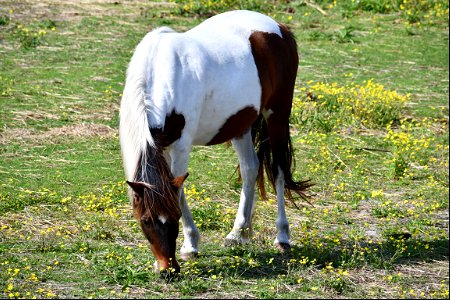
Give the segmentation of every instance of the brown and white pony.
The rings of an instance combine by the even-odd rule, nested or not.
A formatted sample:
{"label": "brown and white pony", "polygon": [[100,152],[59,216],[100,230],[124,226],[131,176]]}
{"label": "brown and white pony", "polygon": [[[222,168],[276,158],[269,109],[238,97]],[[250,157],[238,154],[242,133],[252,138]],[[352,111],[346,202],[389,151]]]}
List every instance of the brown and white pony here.
{"label": "brown and white pony", "polygon": [[255,203],[255,185],[258,180],[261,195],[265,197],[264,180],[264,170],[277,195],[278,207],[276,244],[282,251],[290,247],[289,226],[285,212],[285,193],[290,198],[292,190],[304,196],[304,190],[311,185],[309,181],[294,181],[292,174],[293,164],[293,150],[290,139],[289,120],[298,65],[297,47],[293,35],[287,27],[260,13],[248,11],[230,11],[210,18],[187,32],[178,33],[167,27],[158,28],[147,34],[136,48],[129,64],[120,112],[120,141],[125,171],[135,216],[138,220],[156,258],[155,268],[161,270],[173,270],[177,273],[180,268],[175,256],[180,217],[183,225],[184,240],[181,250],[181,258],[188,259],[197,255],[200,235],[191,215],[182,187],[186,178],[190,151],[193,145],[212,145],[231,141],[237,153],[243,182],[239,206],[233,228],[226,238],[226,244],[240,244],[248,242],[252,234],[252,219]]}

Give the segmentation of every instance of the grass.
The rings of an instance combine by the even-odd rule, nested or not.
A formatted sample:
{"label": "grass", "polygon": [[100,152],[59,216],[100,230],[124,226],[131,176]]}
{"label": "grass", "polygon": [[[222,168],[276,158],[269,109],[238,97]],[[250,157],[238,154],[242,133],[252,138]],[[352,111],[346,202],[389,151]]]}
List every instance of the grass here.
{"label": "grass", "polygon": [[[224,1],[114,2],[99,1],[87,3],[47,1],[34,5],[24,1],[0,0],[0,298],[358,298],[448,298],[449,285],[448,264],[448,182],[448,2],[436,0],[336,1]],[[254,237],[250,245],[223,248],[223,240],[233,225],[241,187],[235,172],[237,160],[232,148],[224,145],[193,148],[185,191],[202,238],[199,259],[181,264],[182,274],[174,280],[168,282],[152,272],[153,257],[132,213],[127,197],[117,135],[119,106],[126,66],[136,45],[148,30],[164,25],[183,32],[209,16],[230,8],[246,8],[260,10],[289,25],[296,35],[301,58],[291,120],[293,141],[296,151],[296,178],[312,178],[316,184],[311,190],[313,206],[299,201],[299,211],[288,203],[287,212],[292,232],[292,251],[281,256],[272,244],[275,237],[276,200],[273,194],[267,202],[258,201],[254,222]]]}

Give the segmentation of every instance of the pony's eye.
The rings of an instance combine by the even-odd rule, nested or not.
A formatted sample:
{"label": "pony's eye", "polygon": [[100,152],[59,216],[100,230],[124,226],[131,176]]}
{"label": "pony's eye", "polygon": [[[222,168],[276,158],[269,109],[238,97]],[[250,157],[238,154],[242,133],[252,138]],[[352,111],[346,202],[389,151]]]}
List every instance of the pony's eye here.
{"label": "pony's eye", "polygon": [[133,199],[133,207],[137,207],[140,203],[140,198],[138,196],[134,196]]}

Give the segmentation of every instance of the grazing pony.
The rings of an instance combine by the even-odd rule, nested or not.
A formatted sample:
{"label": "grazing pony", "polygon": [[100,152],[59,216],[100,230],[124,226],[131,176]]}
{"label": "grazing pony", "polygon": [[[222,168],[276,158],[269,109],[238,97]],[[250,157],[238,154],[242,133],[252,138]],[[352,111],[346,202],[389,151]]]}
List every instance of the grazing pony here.
{"label": "grazing pony", "polygon": [[190,259],[198,254],[199,232],[194,222],[183,191],[183,183],[186,178],[190,151],[193,145],[212,145],[231,141],[237,153],[243,183],[239,206],[233,228],[226,238],[226,244],[240,244],[248,242],[252,234],[252,219],[255,203],[255,185],[258,180],[261,195],[265,197],[264,180],[264,170],[277,195],[278,207],[276,244],[282,251],[290,247],[289,226],[285,212],[285,193],[290,198],[292,190],[304,197],[304,190],[311,185],[309,181],[294,181],[292,176],[293,162],[293,150],[290,139],[289,120],[298,65],[297,47],[293,35],[287,27],[260,13],[242,10],[223,13],[210,18],[187,32],[178,33],[167,27],[158,28],[147,34],[137,46],[129,64],[120,111],[120,142],[125,172],[134,213],[156,258],[155,266],[156,270],[173,270],[177,273],[180,268],[175,256],[180,217],[183,225],[184,240],[181,250],[181,259]]}

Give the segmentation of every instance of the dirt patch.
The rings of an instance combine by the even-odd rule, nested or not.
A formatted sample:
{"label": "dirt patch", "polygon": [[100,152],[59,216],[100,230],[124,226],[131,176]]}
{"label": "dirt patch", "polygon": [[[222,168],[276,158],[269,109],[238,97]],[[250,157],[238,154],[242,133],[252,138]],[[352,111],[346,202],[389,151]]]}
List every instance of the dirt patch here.
{"label": "dirt patch", "polygon": [[83,124],[70,125],[57,128],[53,128],[47,132],[43,133],[44,137],[56,137],[60,136],[81,137],[91,136],[110,137],[114,136],[117,132],[109,126],[101,124],[87,124],[81,123]]}
{"label": "dirt patch", "polygon": [[18,121],[16,122],[24,123],[31,120],[32,121],[51,120],[57,120],[61,118],[58,115],[54,114],[44,111],[38,110],[34,110],[36,111],[13,111],[11,112],[14,116],[13,120]]}

